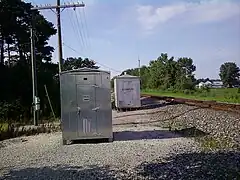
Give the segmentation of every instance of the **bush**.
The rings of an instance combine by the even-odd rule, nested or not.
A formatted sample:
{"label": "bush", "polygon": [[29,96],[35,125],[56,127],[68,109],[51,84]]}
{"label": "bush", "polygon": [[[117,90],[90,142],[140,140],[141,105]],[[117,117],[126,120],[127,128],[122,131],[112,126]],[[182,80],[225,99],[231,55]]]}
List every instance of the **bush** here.
{"label": "bush", "polygon": [[210,96],[212,97],[216,97],[216,92],[210,92]]}
{"label": "bush", "polygon": [[240,94],[240,88],[238,88],[237,93]]}
{"label": "bush", "polygon": [[210,92],[210,87],[208,86],[204,86],[203,89],[203,91],[208,92]]}
{"label": "bush", "polygon": [[189,95],[195,94],[194,93],[194,91],[192,90],[187,89],[183,90],[183,93]]}
{"label": "bush", "polygon": [[35,127],[28,127],[24,126],[20,127],[12,124],[10,125],[9,123],[7,129],[3,129],[0,125],[0,141],[3,140],[17,137],[25,135],[26,136],[35,135],[41,133],[47,133],[56,132],[61,130],[61,124],[55,124],[52,123],[48,124],[43,124],[39,126]]}
{"label": "bush", "polygon": [[166,90],[169,91],[173,93],[177,93],[179,91],[177,89],[172,86]]}
{"label": "bush", "polygon": [[210,88],[207,86],[202,86],[202,87],[197,89],[196,91],[199,93],[206,93],[210,92]]}
{"label": "bush", "polygon": [[190,94],[190,91],[186,89],[186,90],[183,91],[184,94]]}
{"label": "bush", "polygon": [[236,101],[236,102],[240,100],[240,96],[237,94],[227,94],[223,96],[226,98],[226,99]]}
{"label": "bush", "polygon": [[179,91],[176,89],[175,89],[171,92],[176,93]]}
{"label": "bush", "polygon": [[5,122],[11,121],[15,121],[16,123],[16,121],[20,122],[21,118],[21,114],[22,115],[24,111],[22,106],[21,105],[19,100],[15,100],[15,101],[11,103],[5,102],[0,102],[0,119]]}
{"label": "bush", "polygon": [[202,92],[200,95],[200,97],[208,97],[208,93],[206,92]]}

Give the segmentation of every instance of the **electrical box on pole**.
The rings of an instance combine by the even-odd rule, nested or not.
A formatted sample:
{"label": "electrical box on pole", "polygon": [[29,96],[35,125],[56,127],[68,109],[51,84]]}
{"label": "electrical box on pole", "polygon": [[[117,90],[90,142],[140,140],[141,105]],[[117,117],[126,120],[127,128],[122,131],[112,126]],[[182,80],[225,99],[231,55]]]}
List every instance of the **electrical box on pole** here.
{"label": "electrical box on pole", "polygon": [[35,104],[35,111],[41,110],[40,109],[40,98],[35,96],[35,100],[34,98],[35,102],[34,101]]}

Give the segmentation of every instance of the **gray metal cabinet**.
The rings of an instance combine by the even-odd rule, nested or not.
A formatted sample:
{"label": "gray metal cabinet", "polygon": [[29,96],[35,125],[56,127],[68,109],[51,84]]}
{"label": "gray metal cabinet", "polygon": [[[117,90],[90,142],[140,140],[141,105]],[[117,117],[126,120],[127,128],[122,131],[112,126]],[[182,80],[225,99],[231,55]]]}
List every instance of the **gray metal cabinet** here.
{"label": "gray metal cabinet", "polygon": [[132,108],[141,107],[140,92],[140,78],[136,76],[133,76],[125,74],[125,75],[115,77],[114,82],[115,103],[115,106],[118,108]]}
{"label": "gray metal cabinet", "polygon": [[61,109],[62,133],[63,143],[65,144],[67,140],[91,139],[102,138],[107,138],[111,141],[113,137],[112,128],[112,117],[111,100],[110,77],[110,73],[108,72],[94,69],[84,68],[80,69],[62,72],[60,75],[61,104]]}

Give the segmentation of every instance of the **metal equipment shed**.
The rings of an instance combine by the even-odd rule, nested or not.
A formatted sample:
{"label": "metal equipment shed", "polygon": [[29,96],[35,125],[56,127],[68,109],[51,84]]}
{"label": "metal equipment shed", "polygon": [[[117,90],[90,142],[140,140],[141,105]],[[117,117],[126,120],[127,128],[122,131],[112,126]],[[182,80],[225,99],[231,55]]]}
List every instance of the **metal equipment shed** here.
{"label": "metal equipment shed", "polygon": [[68,140],[90,139],[103,138],[107,138],[111,141],[113,137],[112,128],[112,118],[111,99],[110,76],[110,72],[100,70],[96,69],[82,68],[81,69],[66,71],[60,73],[60,80],[61,102],[61,110],[62,132],[63,144],[66,144]]}
{"label": "metal equipment shed", "polygon": [[115,77],[114,82],[115,103],[115,106],[118,108],[132,108],[141,107],[140,92],[140,78],[136,76],[132,76],[127,74],[123,74],[125,75]]}

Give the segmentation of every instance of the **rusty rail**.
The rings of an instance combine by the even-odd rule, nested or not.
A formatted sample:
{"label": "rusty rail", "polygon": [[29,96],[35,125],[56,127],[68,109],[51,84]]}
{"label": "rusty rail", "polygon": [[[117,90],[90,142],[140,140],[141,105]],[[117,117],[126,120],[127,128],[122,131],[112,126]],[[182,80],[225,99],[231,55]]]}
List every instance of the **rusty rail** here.
{"label": "rusty rail", "polygon": [[155,98],[161,100],[165,100],[165,101],[174,103],[179,104],[185,104],[199,107],[206,108],[210,108],[212,109],[225,111],[239,113],[240,115],[240,104],[226,103],[213,101],[195,100],[193,99],[179,98],[164,96],[159,96],[147,94],[141,94],[142,97],[150,97]]}

